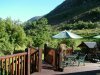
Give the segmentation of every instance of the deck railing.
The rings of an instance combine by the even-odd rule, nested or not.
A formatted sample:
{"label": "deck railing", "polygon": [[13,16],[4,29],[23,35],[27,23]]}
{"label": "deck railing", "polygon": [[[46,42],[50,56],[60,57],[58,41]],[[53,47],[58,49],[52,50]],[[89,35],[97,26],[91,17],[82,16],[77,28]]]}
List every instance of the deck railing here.
{"label": "deck railing", "polygon": [[[3,56],[0,57],[0,75],[30,75],[31,70],[35,72],[35,70],[33,69],[35,69],[40,72],[41,70],[42,65],[41,67],[42,61],[42,55],[41,51],[43,50],[37,50],[33,53],[31,55],[30,50],[30,48],[27,48],[27,52],[20,53],[11,55]],[[30,60],[34,60],[36,62],[31,62]],[[32,65],[33,64],[36,66],[31,67]],[[35,59],[33,59],[34,56]]]}
{"label": "deck railing", "polygon": [[23,52],[25,53],[22,53],[10,55],[0,57],[0,75],[25,75],[25,60],[27,53],[28,52]]}
{"label": "deck railing", "polygon": [[59,70],[57,71],[63,70],[62,65],[61,67],[62,59],[62,51],[58,49],[56,49],[49,47],[45,44],[44,49],[44,61],[49,64],[53,66],[55,70]]}
{"label": "deck railing", "polygon": [[42,65],[42,49],[38,49],[40,50],[37,50],[33,53],[31,55],[31,73],[36,72],[36,71],[39,72],[41,71]]}

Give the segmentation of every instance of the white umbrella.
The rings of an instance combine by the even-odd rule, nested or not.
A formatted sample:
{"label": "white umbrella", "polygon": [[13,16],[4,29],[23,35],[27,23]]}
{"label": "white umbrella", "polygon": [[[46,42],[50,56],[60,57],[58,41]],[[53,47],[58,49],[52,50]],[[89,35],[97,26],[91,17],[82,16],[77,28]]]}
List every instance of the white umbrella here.
{"label": "white umbrella", "polygon": [[66,30],[62,31],[59,33],[51,37],[56,38],[72,38],[77,39],[78,38],[82,38],[82,37],[76,34],[70,32]]}
{"label": "white umbrella", "polygon": [[[51,37],[55,38],[59,38],[57,39],[62,38],[71,38],[75,39],[82,38],[82,37],[76,34],[70,32],[66,30],[62,31],[59,33]],[[72,48],[73,50],[73,46],[72,44]]]}
{"label": "white umbrella", "polygon": [[[83,38],[81,36],[77,35],[66,30],[62,31],[59,33],[51,37],[56,38],[72,38],[76,39],[79,38]],[[72,46],[72,52],[73,50],[73,44]]]}
{"label": "white umbrella", "polygon": [[100,38],[100,35],[96,35],[98,36],[94,36],[93,38]]}

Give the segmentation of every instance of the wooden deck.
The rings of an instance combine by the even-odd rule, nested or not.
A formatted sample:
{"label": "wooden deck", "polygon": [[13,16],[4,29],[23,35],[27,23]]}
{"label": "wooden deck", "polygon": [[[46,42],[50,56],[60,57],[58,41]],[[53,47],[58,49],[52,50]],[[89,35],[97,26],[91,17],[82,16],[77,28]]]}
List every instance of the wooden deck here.
{"label": "wooden deck", "polygon": [[30,75],[100,75],[100,64],[98,63],[86,63],[84,67],[83,65],[77,66],[71,66],[65,67],[63,72],[60,72],[54,71],[52,67],[48,65],[43,65],[44,70],[43,68],[42,71],[40,73],[36,72]]}

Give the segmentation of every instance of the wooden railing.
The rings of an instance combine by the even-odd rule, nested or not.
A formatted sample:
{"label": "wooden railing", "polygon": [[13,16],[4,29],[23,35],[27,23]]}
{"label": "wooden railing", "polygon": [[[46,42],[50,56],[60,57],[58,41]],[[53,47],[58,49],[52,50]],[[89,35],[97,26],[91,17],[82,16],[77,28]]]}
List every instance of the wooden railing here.
{"label": "wooden railing", "polygon": [[[33,70],[35,73],[36,69],[39,73],[41,70],[42,65],[41,67],[42,61],[42,50],[37,50],[33,53],[31,54],[30,52],[31,48],[27,48],[27,51],[25,52],[16,54],[4,56],[0,57],[0,75],[30,75],[30,71],[32,74]],[[36,66],[31,66],[34,64]]]}
{"label": "wooden railing", "polygon": [[22,53],[10,55],[0,57],[0,75],[25,75],[25,60],[27,53],[28,52],[23,52],[25,53]]}
{"label": "wooden railing", "polygon": [[37,71],[37,72],[41,72],[42,64],[42,49],[38,49],[40,50],[37,50],[33,53],[31,55],[31,73],[33,73]]}
{"label": "wooden railing", "polygon": [[47,46],[46,44],[44,47],[44,61],[49,64],[53,66],[55,70],[61,71],[60,70],[62,69],[61,65],[62,61],[62,54],[61,50],[52,48]]}

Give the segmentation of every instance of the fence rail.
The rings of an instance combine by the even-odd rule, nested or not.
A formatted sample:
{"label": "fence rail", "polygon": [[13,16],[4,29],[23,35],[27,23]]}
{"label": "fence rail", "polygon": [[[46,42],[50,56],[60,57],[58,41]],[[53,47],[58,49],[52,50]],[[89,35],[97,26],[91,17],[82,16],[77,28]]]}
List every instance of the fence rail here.
{"label": "fence rail", "polygon": [[25,53],[22,53],[10,55],[0,57],[0,75],[16,75],[14,74],[19,75],[25,75],[25,60],[27,53],[28,52],[23,52]]}
{"label": "fence rail", "polygon": [[39,72],[41,71],[42,63],[42,49],[38,50],[35,51],[35,52],[31,54],[31,73],[36,72],[36,71]]}
{"label": "fence rail", "polygon": [[[38,72],[42,71],[41,70],[42,65],[41,67],[42,61],[42,50],[37,50],[33,53],[31,55],[30,51],[31,53],[31,48],[27,48],[27,51],[22,53],[15,54],[11,55],[3,56],[0,57],[0,75],[30,75],[31,71],[31,70],[35,72],[37,70]],[[32,66],[32,65],[36,65],[37,66]],[[36,70],[34,70],[35,68]]]}
{"label": "fence rail", "polygon": [[62,52],[61,51],[47,46],[46,44],[44,47],[44,61],[49,64],[53,66],[55,69],[56,70],[58,70],[58,72],[61,67],[60,65],[62,61],[62,56],[61,58]]}

